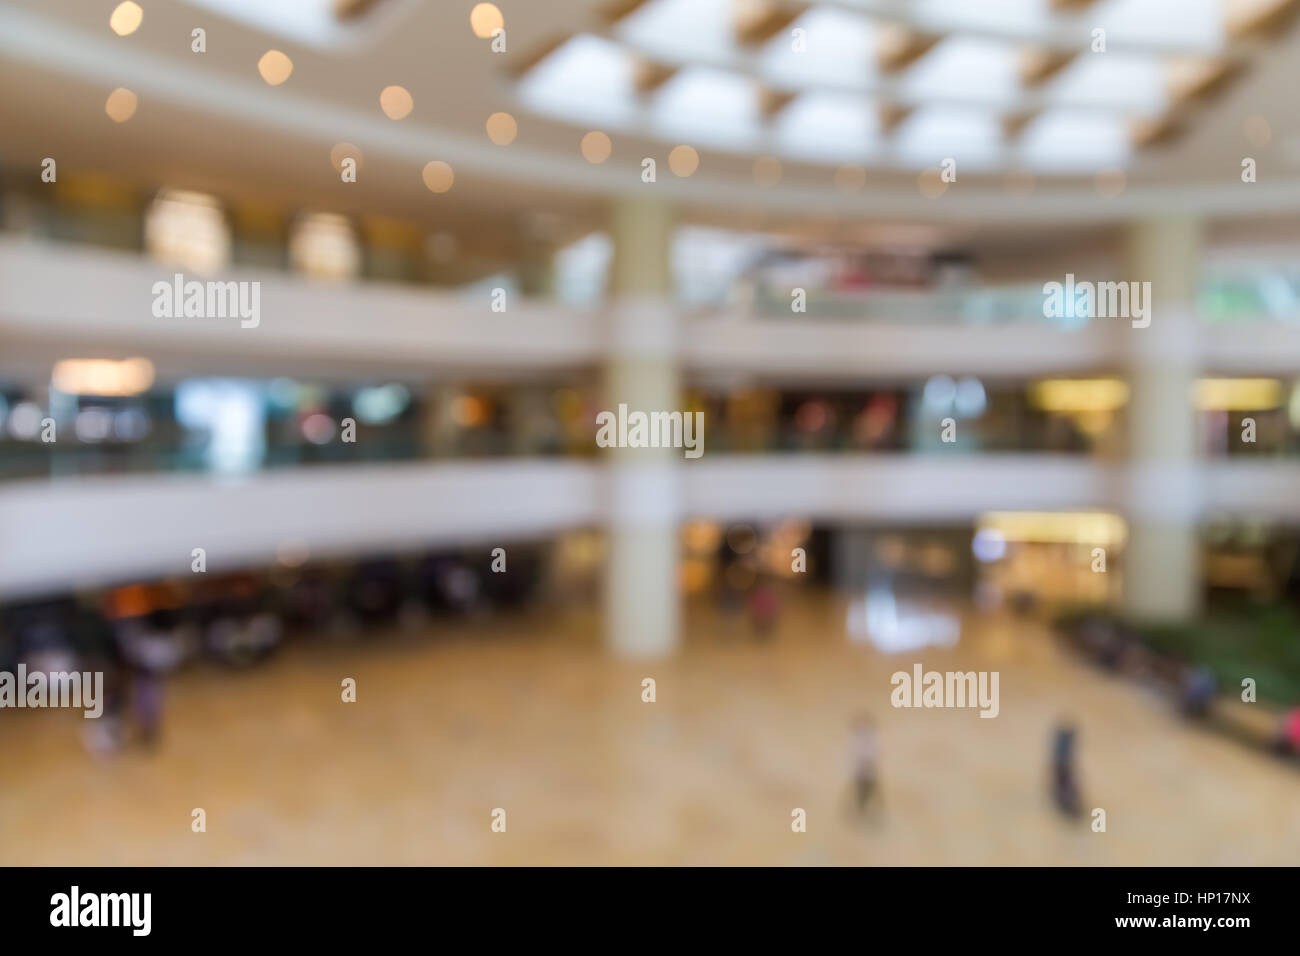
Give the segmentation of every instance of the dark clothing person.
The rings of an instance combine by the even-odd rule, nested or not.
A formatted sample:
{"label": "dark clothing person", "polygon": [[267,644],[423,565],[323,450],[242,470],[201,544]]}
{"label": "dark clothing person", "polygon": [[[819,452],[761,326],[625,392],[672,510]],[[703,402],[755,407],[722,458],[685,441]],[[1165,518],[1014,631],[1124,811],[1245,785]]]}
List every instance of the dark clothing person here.
{"label": "dark clothing person", "polygon": [[1074,759],[1075,729],[1064,724],[1055,731],[1052,748],[1051,771],[1051,785],[1053,801],[1060,812],[1069,817],[1078,816],[1082,811],[1082,801]]}
{"label": "dark clothing person", "polygon": [[1181,706],[1184,715],[1194,718],[1204,717],[1209,713],[1217,688],[1217,681],[1213,671],[1206,667],[1200,666],[1191,669],[1185,674],[1182,687]]}

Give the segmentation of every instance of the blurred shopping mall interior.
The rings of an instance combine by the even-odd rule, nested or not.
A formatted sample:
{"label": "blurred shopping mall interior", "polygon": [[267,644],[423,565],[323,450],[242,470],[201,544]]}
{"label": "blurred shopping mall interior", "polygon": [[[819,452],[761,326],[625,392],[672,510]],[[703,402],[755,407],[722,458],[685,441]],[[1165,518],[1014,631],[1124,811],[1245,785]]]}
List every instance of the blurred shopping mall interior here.
{"label": "blurred shopping mall interior", "polygon": [[[1300,2],[1290,0],[198,0],[0,0],[0,671],[104,671],[105,718],[36,709],[0,709],[0,864],[178,864],[1206,864],[1295,862],[1300,844],[1300,152]],[[891,673],[925,669],[1000,673],[999,715],[892,707]],[[599,445],[597,415],[619,409],[702,414],[702,452]],[[1051,776],[1068,763],[1086,814],[1063,813]],[[875,813],[853,807],[867,724]]]}

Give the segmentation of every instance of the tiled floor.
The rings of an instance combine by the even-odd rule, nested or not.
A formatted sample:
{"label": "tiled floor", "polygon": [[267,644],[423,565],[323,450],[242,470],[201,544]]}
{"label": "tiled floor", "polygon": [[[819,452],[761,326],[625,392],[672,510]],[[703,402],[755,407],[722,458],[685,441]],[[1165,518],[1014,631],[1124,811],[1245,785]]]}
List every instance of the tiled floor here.
{"label": "tiled floor", "polygon": [[[594,613],[553,614],[374,640],[367,646],[300,642],[267,666],[239,675],[202,665],[179,676],[168,687],[166,738],[157,755],[131,750],[106,762],[89,757],[79,744],[80,718],[62,711],[0,712],[0,864],[364,864],[389,863],[907,864],[1292,864],[1300,862],[1300,773],[1183,725],[1162,700],[1131,684],[1098,674],[1059,651],[1037,624],[971,620],[957,648],[887,656],[846,642],[842,602],[815,596],[789,606],[770,645],[755,645],[743,622],[700,607],[687,614],[687,649],[672,662],[621,665],[600,652]],[[982,720],[972,711],[891,709],[889,675],[919,660],[930,670],[999,670],[1002,713]],[[1065,713],[1077,721],[1086,805],[1107,810],[1107,832],[1061,821],[1046,800],[1046,760],[1051,725]],[[863,708],[875,713],[883,744],[883,808],[878,820],[856,824],[847,816],[848,719]],[[358,703],[340,702],[342,678],[357,678]],[[191,833],[191,809],[206,809],[207,833]],[[807,810],[807,833],[790,832],[794,807]],[[641,679],[657,681],[657,702],[641,702]],[[507,832],[491,833],[491,813],[506,809]]]}

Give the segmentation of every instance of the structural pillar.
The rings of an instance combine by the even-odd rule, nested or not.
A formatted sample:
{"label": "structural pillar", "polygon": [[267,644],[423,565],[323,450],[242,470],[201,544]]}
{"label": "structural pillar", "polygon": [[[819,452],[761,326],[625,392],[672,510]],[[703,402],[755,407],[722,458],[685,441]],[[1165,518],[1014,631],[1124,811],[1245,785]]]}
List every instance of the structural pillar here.
{"label": "structural pillar", "polygon": [[1135,328],[1128,319],[1111,318],[1100,321],[1125,322],[1116,332],[1123,336],[1129,358],[1129,456],[1127,503],[1129,534],[1124,556],[1124,603],[1129,614],[1136,619],[1173,621],[1193,618],[1200,609],[1202,590],[1199,529],[1202,499],[1193,393],[1199,369],[1198,326],[1194,307],[1201,262],[1201,223],[1191,218],[1171,218],[1135,224],[1129,231],[1128,282],[1150,283],[1149,327]]}
{"label": "structural pillar", "polygon": [[[608,493],[607,560],[605,578],[605,622],[607,643],[618,655],[642,657],[665,655],[677,645],[680,616],[677,580],[679,492],[677,471],[681,448],[607,448]],[[676,316],[670,260],[673,219],[671,208],[650,199],[619,199],[611,211],[611,231],[614,253],[609,280],[607,359],[602,408],[618,416],[620,404],[630,413],[680,410],[676,361]]]}

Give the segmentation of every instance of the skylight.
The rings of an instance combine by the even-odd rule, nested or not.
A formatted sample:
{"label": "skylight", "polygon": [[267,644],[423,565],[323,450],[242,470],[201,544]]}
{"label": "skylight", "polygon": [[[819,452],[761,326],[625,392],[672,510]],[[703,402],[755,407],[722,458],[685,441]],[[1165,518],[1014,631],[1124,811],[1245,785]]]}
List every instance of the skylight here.
{"label": "skylight", "polygon": [[778,149],[789,156],[816,162],[839,163],[865,163],[879,154],[879,125],[876,110],[863,104],[860,98],[850,94],[811,92],[800,96],[782,111],[775,122],[775,141]]}
{"label": "skylight", "polygon": [[732,52],[732,0],[653,0],[639,8],[620,23],[617,32],[622,41],[647,50],[692,59],[703,59]]}
{"label": "skylight", "polygon": [[1221,50],[1226,38],[1223,0],[1104,0],[1086,15],[1096,25],[1105,25],[1108,42],[1178,46],[1210,52]]}
{"label": "skylight", "polygon": [[573,37],[547,57],[523,78],[517,91],[524,104],[538,112],[599,125],[616,125],[631,121],[637,109],[632,59],[616,42],[586,34]]}
{"label": "skylight", "polygon": [[1167,106],[1168,99],[1164,85],[1164,75],[1160,61],[1156,58],[1113,52],[1104,56],[1078,58],[1063,70],[1059,76],[1048,83],[1047,91],[1052,102],[1065,106],[1086,107],[1102,107],[1121,111],[1140,112],[1146,114],[1158,112]]}
{"label": "skylight", "polygon": [[270,2],[263,0],[187,0],[190,4],[204,8],[261,29],[313,45],[325,46],[337,39],[343,28],[333,13],[332,0],[277,0]]}
{"label": "skylight", "polygon": [[971,2],[967,0],[913,0],[910,13],[920,27],[938,32],[955,33],[970,31],[989,31],[1013,37],[1030,38],[1040,35],[1051,27],[1053,18],[1050,0],[994,0],[990,2]]}
{"label": "skylight", "polygon": [[739,149],[755,146],[760,136],[757,83],[746,77],[708,68],[693,68],[682,71],[666,82],[655,98],[652,110],[652,122],[656,130],[671,137],[683,138],[723,149]]}
{"label": "skylight", "polygon": [[1020,139],[1020,155],[1026,165],[1044,173],[1078,173],[1125,165],[1131,151],[1127,125],[1118,117],[1099,114],[1083,114],[1065,110],[1049,111],[1028,125]]}
{"label": "skylight", "polygon": [[973,101],[1002,106],[1014,103],[1021,93],[1016,50],[1009,44],[977,38],[952,37],[942,41],[911,68],[902,80],[902,89],[912,98],[951,101]]}
{"label": "skylight", "polygon": [[[189,4],[218,14],[252,27],[301,43],[322,48],[334,47],[356,41],[363,26],[359,23],[346,20],[336,12],[337,0],[184,0]],[[385,16],[384,11],[396,4],[396,0],[378,6],[380,18]],[[373,24],[373,19],[364,22]]]}
{"label": "skylight", "polygon": [[1000,125],[995,113],[950,106],[935,106],[920,109],[901,124],[895,136],[894,145],[898,158],[909,166],[926,168],[939,166],[948,158],[957,160],[958,169],[982,170],[995,166],[1002,155],[1002,138]]}
{"label": "skylight", "polygon": [[[780,32],[766,44],[759,56],[759,72],[765,78],[777,84],[798,87],[821,85],[865,89],[875,78],[872,21],[850,12],[827,8],[813,8],[796,20],[789,31]],[[804,30],[800,49],[795,48],[794,29]]]}
{"label": "skylight", "polygon": [[1127,163],[1136,150],[1160,139],[1151,130],[1180,131],[1194,108],[1189,95],[1225,76],[1232,13],[1243,0],[1095,0],[1088,4],[1055,0],[836,0],[802,8],[756,0],[647,0],[546,55],[522,80],[519,93],[530,108],[560,118],[697,147],[747,151],[826,163],[882,163],[919,171],[951,158],[963,169],[982,170],[1021,161],[1045,172],[1088,173]]}

